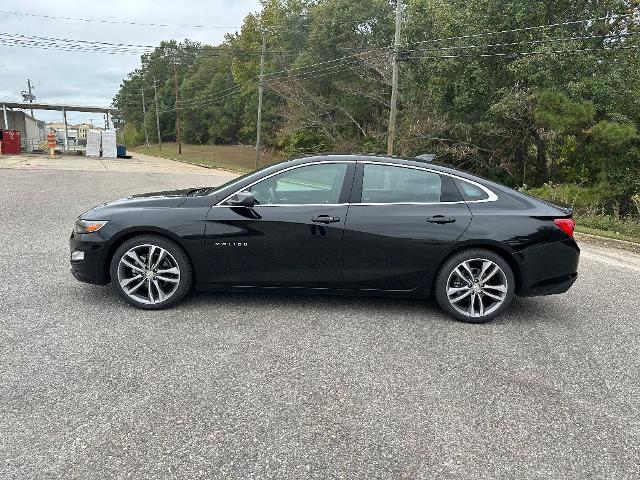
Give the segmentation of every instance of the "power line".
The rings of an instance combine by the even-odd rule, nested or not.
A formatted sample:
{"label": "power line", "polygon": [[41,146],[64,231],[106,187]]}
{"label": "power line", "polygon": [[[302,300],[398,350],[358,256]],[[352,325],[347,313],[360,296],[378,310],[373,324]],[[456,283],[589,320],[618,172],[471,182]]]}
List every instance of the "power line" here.
{"label": "power line", "polygon": [[218,26],[204,25],[182,24],[173,24],[153,23],[100,19],[84,18],[59,16],[10,11],[6,11],[0,10],[0,13],[10,15],[23,16],[48,19],[73,21],[93,23],[114,24],[118,24],[140,26],[163,27],[189,28],[210,29],[237,29],[242,27],[236,26]]}
{"label": "power line", "polygon": [[344,56],[338,58],[320,62],[315,63],[303,66],[285,69],[267,74],[265,74],[265,77],[276,75],[283,73],[288,73],[292,71],[301,70],[307,69],[316,66],[325,65],[331,63],[344,60],[348,58],[357,57],[373,52],[379,52],[383,50],[388,50],[392,47],[381,47],[367,50],[357,53]]}
{"label": "power line", "polygon": [[[224,29],[228,30],[241,29],[243,26],[227,26],[213,25],[191,24],[178,24],[162,23],[140,22],[125,20],[117,20],[86,18],[61,16],[12,11],[0,10],[1,14],[20,16],[52,20],[60,20],[90,23],[115,24],[121,25],[142,26],[166,28],[185,28],[208,29]],[[342,22],[327,22],[333,25],[356,25],[369,23],[378,19],[372,19],[368,20],[354,20]],[[307,23],[298,24],[298,26],[305,27],[313,26],[310,18],[301,17],[300,19]],[[272,28],[286,25],[283,23],[273,23],[265,26],[267,28]]]}
{"label": "power line", "polygon": [[[246,81],[238,85],[221,90],[204,97],[197,98],[187,103],[183,102],[183,106],[178,109],[188,109],[196,107],[205,107],[216,103],[239,93],[244,85],[253,83],[253,81]],[[296,78],[301,79],[313,76],[314,78],[326,76],[334,73],[338,73],[353,68],[351,63],[342,62],[342,63],[325,67],[324,68],[307,71],[291,75],[281,75],[277,77],[266,79],[266,82],[273,82],[279,80]],[[176,110],[170,107],[161,111],[162,113]],[[218,95],[225,92],[229,92],[224,95]],[[348,68],[341,68],[346,66]],[[323,74],[319,73],[326,72]]]}
{"label": "power line", "polygon": [[447,41],[481,37],[486,36],[527,31],[579,24],[603,20],[624,18],[638,15],[635,13],[628,13],[630,14],[611,15],[586,19],[562,22],[529,27],[525,27],[491,32],[482,32],[473,34],[440,38],[436,39],[431,39],[407,43],[407,45],[414,45],[426,43],[441,42]]}
{"label": "power line", "polygon": [[640,45],[633,45],[631,46],[605,47],[595,48],[574,49],[554,50],[541,51],[509,52],[492,53],[482,54],[483,53],[465,54],[439,55],[410,55],[409,58],[441,59],[456,58],[467,58],[480,57],[484,58],[491,57],[512,57],[538,55],[547,55],[567,53],[592,52],[608,52],[620,50],[640,50]]}
{"label": "power line", "polygon": [[76,43],[94,45],[101,45],[111,47],[128,47],[150,49],[156,48],[154,45],[142,45],[136,44],[114,43],[97,41],[73,39],[54,37],[48,37],[32,35],[28,35],[5,32],[0,32],[0,35],[18,37],[28,39],[45,40],[47,41]]}
{"label": "power line", "polygon": [[[125,54],[139,55],[148,53],[160,47],[151,45],[120,44],[106,42],[28,35],[0,32],[0,43],[11,46],[17,46],[31,48],[40,48],[48,50],[74,51],[94,53]],[[261,51],[235,49],[218,49],[208,46],[203,46],[195,51],[204,53],[198,53],[198,58],[212,58],[237,57],[243,55],[261,55]],[[298,55],[309,51],[301,50],[267,50],[263,53],[270,55]],[[336,49],[328,49],[324,50],[313,50],[309,52],[316,54],[336,54]],[[366,53],[360,47],[342,48],[342,51],[361,50],[357,53]]]}
{"label": "power line", "polygon": [[100,53],[112,55],[139,55],[146,52],[119,50],[114,50],[95,48],[86,48],[70,47],[51,45],[35,42],[27,42],[15,40],[8,40],[0,39],[0,45],[15,47],[26,48],[72,52],[95,53]]}
{"label": "power line", "polygon": [[415,49],[405,50],[405,52],[434,52],[450,50],[468,49],[487,48],[491,48],[507,46],[528,45],[574,41],[596,39],[620,39],[639,34],[640,32],[628,32],[612,35],[596,35],[586,36],[564,37],[559,37],[540,40],[523,41],[519,42],[500,43],[481,45],[482,44],[433,48],[429,49]]}
{"label": "power line", "polygon": [[176,107],[168,107],[160,110],[160,113],[165,113],[184,110],[189,110],[195,108],[202,108],[216,104],[220,101],[236,95],[239,91],[233,91],[223,95],[219,96],[211,99],[206,102],[194,103],[181,102],[181,106],[176,109]]}

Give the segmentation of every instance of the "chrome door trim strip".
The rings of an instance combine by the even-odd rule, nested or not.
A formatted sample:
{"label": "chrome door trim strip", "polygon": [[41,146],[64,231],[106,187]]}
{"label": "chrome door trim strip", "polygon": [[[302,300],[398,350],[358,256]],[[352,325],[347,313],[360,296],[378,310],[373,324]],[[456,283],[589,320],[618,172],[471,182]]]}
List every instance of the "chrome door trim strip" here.
{"label": "chrome door trim strip", "polygon": [[[256,204],[253,209],[261,208],[284,207],[335,207],[348,206],[353,205],[348,203],[342,203],[340,204]],[[210,208],[221,208],[219,207],[228,208],[248,208],[248,207],[228,205],[221,205],[217,204],[219,205],[214,205]]]}

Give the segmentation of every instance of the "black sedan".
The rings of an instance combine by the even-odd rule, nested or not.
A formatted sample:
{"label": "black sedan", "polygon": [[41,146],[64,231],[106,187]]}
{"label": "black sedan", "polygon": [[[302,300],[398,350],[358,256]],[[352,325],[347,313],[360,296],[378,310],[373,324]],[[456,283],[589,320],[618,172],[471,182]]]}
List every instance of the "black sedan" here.
{"label": "black sedan", "polygon": [[70,240],[72,273],[80,281],[103,285],[111,282],[122,299],[142,309],[162,309],[178,303],[195,287],[199,290],[318,292],[426,297],[433,296],[444,310],[459,320],[477,323],[489,321],[504,311],[514,296],[548,295],[566,292],[577,278],[579,248],[573,238],[574,221],[570,209],[551,204],[464,172],[423,160],[353,155],[322,155],[291,160],[250,173],[222,186],[138,195],[97,207],[79,216]]}

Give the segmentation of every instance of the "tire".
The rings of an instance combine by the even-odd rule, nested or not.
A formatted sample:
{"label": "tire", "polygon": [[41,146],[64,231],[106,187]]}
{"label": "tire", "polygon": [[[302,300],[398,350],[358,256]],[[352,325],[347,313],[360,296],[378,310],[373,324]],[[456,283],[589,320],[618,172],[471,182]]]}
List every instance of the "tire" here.
{"label": "tire", "polygon": [[444,311],[459,321],[470,323],[486,323],[501,315],[509,305],[513,298],[515,287],[515,282],[512,270],[503,257],[491,251],[483,249],[469,249],[453,254],[441,267],[436,277],[434,288],[435,297],[437,302]]}
{"label": "tire", "polygon": [[137,308],[148,310],[158,310],[171,307],[180,302],[189,292],[193,284],[193,271],[190,260],[184,250],[176,243],[163,237],[154,235],[142,235],[127,240],[117,249],[110,262],[110,273],[112,283],[116,291],[123,300]]}

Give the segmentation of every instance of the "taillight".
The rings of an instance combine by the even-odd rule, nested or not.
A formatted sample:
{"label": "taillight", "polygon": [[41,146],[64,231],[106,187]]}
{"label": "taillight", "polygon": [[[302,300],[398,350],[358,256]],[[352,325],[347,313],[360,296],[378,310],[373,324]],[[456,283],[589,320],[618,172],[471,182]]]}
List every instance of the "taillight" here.
{"label": "taillight", "polygon": [[570,237],[573,237],[574,230],[576,221],[572,218],[559,218],[554,220],[554,224],[564,232]]}

